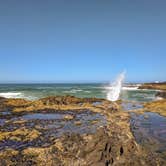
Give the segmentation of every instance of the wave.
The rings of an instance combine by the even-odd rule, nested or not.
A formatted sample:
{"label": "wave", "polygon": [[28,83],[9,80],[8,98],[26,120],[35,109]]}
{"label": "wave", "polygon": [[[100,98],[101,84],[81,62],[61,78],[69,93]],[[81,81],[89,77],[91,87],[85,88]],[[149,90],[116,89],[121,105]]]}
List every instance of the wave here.
{"label": "wave", "polygon": [[78,89],[72,89],[74,90],[64,91],[62,92],[64,93],[73,93],[82,92],[84,90]]}
{"label": "wave", "polygon": [[34,100],[38,99],[38,97],[31,95],[25,95],[24,93],[18,92],[3,92],[5,93],[0,93],[0,96],[6,98],[22,98],[30,100]]}
{"label": "wave", "polygon": [[91,91],[83,91],[86,93],[91,93]]}
{"label": "wave", "polygon": [[37,87],[33,89],[44,90],[47,89],[45,90],[50,89],[55,89],[55,87]]}
{"label": "wave", "polygon": [[25,96],[20,92],[8,92],[4,93],[0,93],[1,98],[2,97],[9,98],[22,98]]}
{"label": "wave", "polygon": [[[137,90],[142,91],[159,91],[161,90],[149,89],[139,89],[139,86],[132,86],[130,87],[128,86],[124,86],[123,85],[122,90],[126,90],[131,91],[129,90],[133,91]],[[110,90],[114,88],[110,86],[111,87],[105,87],[106,90]]]}
{"label": "wave", "polygon": [[[138,86],[134,86],[136,87],[122,87],[122,90],[141,90],[137,88],[139,87]],[[111,87],[106,87],[104,88],[110,90],[114,88],[110,86]]]}
{"label": "wave", "polygon": [[122,90],[138,90],[139,87],[137,86],[133,87],[122,87]]}

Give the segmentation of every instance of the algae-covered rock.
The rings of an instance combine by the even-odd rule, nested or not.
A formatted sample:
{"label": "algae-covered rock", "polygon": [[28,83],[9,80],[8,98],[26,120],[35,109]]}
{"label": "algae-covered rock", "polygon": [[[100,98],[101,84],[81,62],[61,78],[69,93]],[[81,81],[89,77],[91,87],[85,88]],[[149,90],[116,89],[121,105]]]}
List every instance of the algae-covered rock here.
{"label": "algae-covered rock", "polygon": [[166,99],[166,91],[161,91],[156,93],[156,97],[160,97]]}
{"label": "algae-covered rock", "polygon": [[[151,166],[155,165],[163,165],[163,161],[155,154],[145,149],[136,143],[134,136],[131,132],[129,123],[130,117],[128,113],[121,111],[118,103],[108,101],[103,99],[89,98],[78,98],[71,96],[59,96],[55,97],[49,97],[33,101],[29,101],[22,99],[1,99],[1,105],[4,110],[10,107],[10,115],[5,115],[1,116],[7,121],[0,128],[0,145],[2,146],[0,150],[0,165],[21,165],[58,166],[87,166],[132,165],[140,166],[141,165]],[[45,114],[56,118],[45,118]]]}
{"label": "algae-covered rock", "polygon": [[23,99],[6,99],[4,104],[7,106],[14,107],[23,107],[27,106],[31,104],[31,101],[30,101]]}
{"label": "algae-covered rock", "polygon": [[0,166],[5,166],[16,165],[17,163],[17,156],[19,153],[19,151],[9,148],[7,149],[6,149],[2,151],[0,151]]}
{"label": "algae-covered rock", "polygon": [[[93,108],[108,107],[109,111],[116,111],[118,110],[118,106],[116,103],[108,101],[103,99],[93,98],[77,98],[73,96],[52,96],[48,97],[33,101],[29,101],[24,99],[4,99],[6,100],[2,101],[1,106],[3,106],[3,108],[9,109],[13,112],[16,113],[27,112],[31,112],[45,110],[64,110],[81,109],[87,107],[87,108],[91,107]],[[95,105],[93,104],[97,102],[101,102],[101,104],[97,106],[93,106]]]}
{"label": "algae-covered rock", "polygon": [[75,118],[71,115],[65,115],[64,118],[66,120],[71,120]]}
{"label": "algae-covered rock", "polygon": [[95,102],[99,101],[103,101],[103,99],[91,98],[79,98],[72,96],[51,96],[49,97],[43,98],[38,101],[40,101],[45,105],[63,105],[74,104],[78,104],[82,102],[82,103]]}
{"label": "algae-covered rock", "polygon": [[146,112],[153,112],[158,113],[163,116],[166,116],[166,99],[162,100],[161,100],[145,103],[144,105],[144,109],[142,109]]}
{"label": "algae-covered rock", "polygon": [[40,132],[34,129],[30,130],[31,129],[22,128],[12,131],[5,132],[4,130],[4,132],[0,131],[0,141],[7,140],[21,141],[25,142],[26,141],[31,141],[39,137],[40,133]]}
{"label": "algae-covered rock", "polygon": [[162,116],[166,116],[166,99],[161,99],[163,100],[158,100],[149,102],[145,102],[143,105],[143,108],[138,109],[134,110],[130,110],[129,112],[135,112],[133,113],[140,115],[138,114],[143,114],[145,112],[151,112],[160,114]]}
{"label": "algae-covered rock", "polygon": [[166,90],[166,82],[163,82],[159,83],[146,83],[139,86],[139,89],[149,89],[162,90]]}

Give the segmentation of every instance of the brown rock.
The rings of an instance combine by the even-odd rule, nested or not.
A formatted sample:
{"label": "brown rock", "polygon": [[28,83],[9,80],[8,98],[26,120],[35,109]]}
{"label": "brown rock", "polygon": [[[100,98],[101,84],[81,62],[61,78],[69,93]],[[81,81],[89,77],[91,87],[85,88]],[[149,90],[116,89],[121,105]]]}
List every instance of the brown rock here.
{"label": "brown rock", "polygon": [[156,93],[156,97],[160,97],[166,99],[166,91],[161,91]]}

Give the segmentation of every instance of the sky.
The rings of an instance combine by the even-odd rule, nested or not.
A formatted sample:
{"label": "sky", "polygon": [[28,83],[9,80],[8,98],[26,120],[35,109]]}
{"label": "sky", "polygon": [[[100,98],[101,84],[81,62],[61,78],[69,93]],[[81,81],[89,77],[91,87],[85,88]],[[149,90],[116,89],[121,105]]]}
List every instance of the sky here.
{"label": "sky", "polygon": [[56,82],[102,82],[109,81],[115,78],[118,74],[124,70],[126,71],[126,81],[131,82],[137,82],[166,81],[166,0],[0,0],[0,83],[5,83]]}

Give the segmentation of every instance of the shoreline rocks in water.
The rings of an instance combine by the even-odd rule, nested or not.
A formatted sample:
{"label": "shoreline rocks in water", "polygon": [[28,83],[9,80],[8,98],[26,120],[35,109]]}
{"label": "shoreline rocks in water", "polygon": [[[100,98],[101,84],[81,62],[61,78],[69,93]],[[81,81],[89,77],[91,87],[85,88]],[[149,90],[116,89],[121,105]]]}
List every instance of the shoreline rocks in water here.
{"label": "shoreline rocks in water", "polygon": [[144,105],[144,109],[142,109],[146,111],[144,112],[151,112],[158,113],[163,116],[166,116],[166,99],[162,99],[164,100],[159,100],[151,102],[145,103]]}
{"label": "shoreline rocks in water", "polygon": [[[50,166],[58,165],[89,166],[130,165],[163,165],[164,161],[156,154],[151,152],[137,144],[133,135],[130,129],[130,117],[128,113],[120,110],[120,108],[116,102],[111,102],[103,99],[89,98],[78,98],[70,96],[65,96],[63,97],[49,97],[34,101],[29,101],[22,99],[10,99],[0,98],[0,119],[2,122],[0,126],[1,137],[0,142],[0,165],[46,165]],[[49,119],[50,115],[52,118]]]}
{"label": "shoreline rocks in water", "polygon": [[156,93],[156,97],[158,97],[166,99],[166,91],[161,91]]}
{"label": "shoreline rocks in water", "polygon": [[166,99],[161,99],[163,100],[158,100],[150,102],[147,102],[143,104],[143,108],[138,109],[134,110],[130,110],[129,112],[133,112],[139,114],[143,114],[141,113],[148,112],[157,113],[161,115],[162,116],[166,116]]}
{"label": "shoreline rocks in water", "polygon": [[163,82],[159,83],[145,83],[141,85],[140,85],[138,89],[151,89],[158,90],[162,90],[166,91],[166,82]]}
{"label": "shoreline rocks in water", "polygon": [[160,97],[166,99],[166,82],[162,82],[164,83],[147,83],[143,84],[138,88],[141,89],[148,89],[157,90],[161,90],[156,93],[156,97]]}

